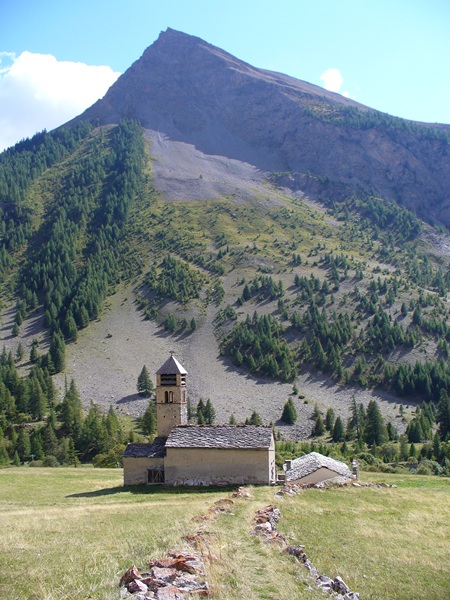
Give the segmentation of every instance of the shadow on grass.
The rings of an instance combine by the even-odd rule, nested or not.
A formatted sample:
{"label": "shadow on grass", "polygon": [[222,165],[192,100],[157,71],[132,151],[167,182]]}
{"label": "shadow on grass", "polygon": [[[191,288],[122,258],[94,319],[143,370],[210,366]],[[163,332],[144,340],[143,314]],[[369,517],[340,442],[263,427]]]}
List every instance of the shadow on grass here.
{"label": "shadow on grass", "polygon": [[196,494],[207,494],[219,492],[228,493],[236,490],[237,485],[221,486],[181,486],[177,487],[160,485],[137,485],[135,486],[119,486],[97,490],[90,492],[83,492],[67,495],[66,498],[91,498],[121,494],[127,494],[129,493],[148,496],[162,494],[173,496],[178,495],[186,495],[191,493]]}

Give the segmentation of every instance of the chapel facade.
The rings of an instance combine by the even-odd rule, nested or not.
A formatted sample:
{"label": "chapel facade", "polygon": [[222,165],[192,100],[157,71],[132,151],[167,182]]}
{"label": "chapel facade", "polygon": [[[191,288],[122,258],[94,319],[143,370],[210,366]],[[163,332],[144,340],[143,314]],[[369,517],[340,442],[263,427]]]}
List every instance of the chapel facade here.
{"label": "chapel facade", "polygon": [[155,484],[177,485],[258,484],[266,485],[276,482],[277,475],[275,461],[275,444],[272,427],[219,425],[188,425],[187,371],[172,354],[156,373],[156,392],[157,436],[152,443],[138,443],[128,444],[123,457],[124,485]]}

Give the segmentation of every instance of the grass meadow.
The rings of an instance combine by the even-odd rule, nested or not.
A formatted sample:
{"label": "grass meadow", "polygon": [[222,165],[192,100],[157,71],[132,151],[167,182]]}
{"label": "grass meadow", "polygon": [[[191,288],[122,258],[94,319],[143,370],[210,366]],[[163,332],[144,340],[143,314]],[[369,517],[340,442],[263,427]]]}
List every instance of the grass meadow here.
{"label": "grass meadow", "polygon": [[215,501],[228,495],[228,489],[122,488],[122,470],[84,468],[70,469],[13,468],[0,470],[0,598],[20,600],[119,599],[119,578],[133,562],[141,569],[149,558],[163,557],[168,549],[189,549],[182,537],[202,529],[207,531],[208,553],[214,560],[207,562],[208,578],[214,597],[223,600],[244,597],[248,600],[305,598],[324,597],[318,589],[311,590],[307,571],[275,545],[265,544],[251,534],[255,511],[268,504],[276,504],[283,514],[278,528],[294,544],[302,544],[314,566],[331,577],[339,575],[364,599],[445,600],[450,597],[450,480],[436,477],[363,473],[362,480],[394,483],[398,488],[338,488],[326,490],[306,490],[291,498],[274,499],[275,488],[263,487],[252,489],[253,500],[239,499],[229,512],[209,521],[197,522],[194,517],[205,514]]}

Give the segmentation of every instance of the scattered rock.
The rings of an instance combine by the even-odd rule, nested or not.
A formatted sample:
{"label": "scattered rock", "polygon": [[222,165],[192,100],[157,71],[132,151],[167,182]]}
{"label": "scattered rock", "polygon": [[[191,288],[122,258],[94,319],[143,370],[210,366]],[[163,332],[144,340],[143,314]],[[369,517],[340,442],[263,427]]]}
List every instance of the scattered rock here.
{"label": "scattered rock", "polygon": [[231,494],[232,498],[242,498],[251,499],[252,495],[249,491],[242,487],[239,487],[236,491]]}
{"label": "scattered rock", "polygon": [[144,592],[144,593],[148,591],[148,586],[142,581],[138,579],[137,579],[130,582],[127,587],[128,591],[132,593],[140,592]]}
{"label": "scattered rock", "polygon": [[130,582],[140,578],[141,576],[136,566],[132,565],[125,573],[122,577],[119,584],[121,586],[127,585]]}

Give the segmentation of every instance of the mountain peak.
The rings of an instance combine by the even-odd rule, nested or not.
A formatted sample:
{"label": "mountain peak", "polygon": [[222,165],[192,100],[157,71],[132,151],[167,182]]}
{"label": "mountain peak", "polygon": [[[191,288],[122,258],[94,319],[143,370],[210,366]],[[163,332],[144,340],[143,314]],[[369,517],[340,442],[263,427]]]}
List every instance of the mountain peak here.
{"label": "mountain peak", "polygon": [[168,28],[116,82],[101,99],[74,121],[87,120],[101,124],[113,124],[125,117],[138,119],[145,128],[160,132],[172,140],[186,142],[207,154],[220,155],[250,163],[262,170],[312,174],[327,179],[330,183],[325,193],[349,195],[355,191],[375,192],[386,198],[398,201],[428,219],[430,203],[440,205],[433,219],[444,222],[450,221],[450,209],[447,204],[450,181],[450,157],[445,149],[448,145],[443,130],[394,118],[364,106],[352,100],[289,76],[254,67],[197,37]]}

